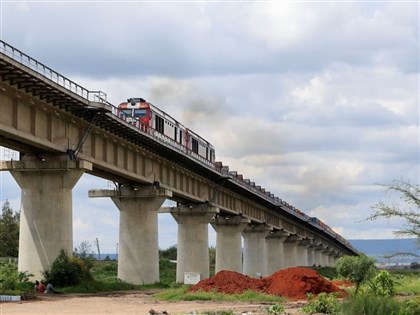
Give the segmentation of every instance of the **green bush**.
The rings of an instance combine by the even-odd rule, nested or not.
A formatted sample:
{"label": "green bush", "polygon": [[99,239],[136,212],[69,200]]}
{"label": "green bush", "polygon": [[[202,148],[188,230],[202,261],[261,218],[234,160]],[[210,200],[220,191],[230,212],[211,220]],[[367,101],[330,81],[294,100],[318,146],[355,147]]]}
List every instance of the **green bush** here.
{"label": "green bush", "polygon": [[19,272],[17,267],[17,263],[13,261],[0,261],[0,292],[23,291],[28,291],[28,286],[32,288],[32,284],[29,282],[29,278],[31,275],[26,272]]}
{"label": "green bush", "polygon": [[165,287],[171,287],[172,284],[176,282],[176,263],[174,263],[166,259],[160,259],[159,264],[160,283]]}
{"label": "green bush", "polygon": [[364,295],[360,295],[352,297],[348,300],[343,302],[342,309],[342,315],[358,315],[362,314],[371,315],[419,315],[418,310],[415,305],[411,305],[407,304],[409,302],[400,302],[392,298],[380,296]]}
{"label": "green bush", "polygon": [[328,293],[322,292],[316,296],[312,294],[308,294],[308,304],[301,309],[306,313],[311,314],[317,313],[332,314],[339,314],[341,308],[341,304],[338,300],[338,296],[337,293]]}
{"label": "green bush", "polygon": [[391,276],[388,271],[382,270],[375,276],[375,277],[368,282],[369,293],[370,293],[376,296],[382,296],[384,297],[389,296],[393,296],[395,293],[395,282],[391,277]]}
{"label": "green bush", "polygon": [[51,283],[55,286],[61,287],[78,285],[84,281],[89,281],[93,280],[90,270],[93,265],[92,261],[87,260],[83,260],[79,258],[75,257],[69,257],[65,250],[61,250],[59,255],[52,264],[51,267],[43,272],[43,275],[47,283]]}
{"label": "green bush", "polygon": [[266,308],[266,312],[269,314],[274,315],[280,315],[285,314],[285,312],[284,307],[280,304],[275,304]]}

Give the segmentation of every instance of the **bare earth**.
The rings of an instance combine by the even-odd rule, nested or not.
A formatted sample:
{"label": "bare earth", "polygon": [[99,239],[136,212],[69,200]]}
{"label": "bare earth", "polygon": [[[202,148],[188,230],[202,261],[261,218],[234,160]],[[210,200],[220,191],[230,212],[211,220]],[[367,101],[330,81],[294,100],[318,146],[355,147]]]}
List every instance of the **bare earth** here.
{"label": "bare earth", "polygon": [[[213,302],[209,301],[181,302],[156,301],[152,298],[151,293],[139,292],[134,293],[120,293],[101,295],[56,295],[48,296],[44,295],[35,300],[16,302],[0,302],[0,315],[36,315],[40,314],[45,315],[62,315],[66,314],[77,315],[97,315],[108,314],[115,315],[120,314],[129,315],[133,314],[148,315],[152,309],[158,313],[165,311],[170,315],[193,314],[197,314],[197,312],[229,310],[233,311],[237,314],[245,314],[249,315],[264,314],[263,310],[271,304],[253,304],[238,302]],[[304,304],[297,302],[292,302],[284,304],[287,314],[300,315],[299,308]]]}

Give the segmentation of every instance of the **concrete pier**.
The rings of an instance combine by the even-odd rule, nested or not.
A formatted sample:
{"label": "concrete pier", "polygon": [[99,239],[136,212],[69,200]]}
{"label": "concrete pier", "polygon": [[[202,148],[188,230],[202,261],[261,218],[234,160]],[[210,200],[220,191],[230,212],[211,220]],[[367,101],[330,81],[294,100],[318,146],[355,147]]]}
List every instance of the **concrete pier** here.
{"label": "concrete pier", "polygon": [[324,247],[322,245],[318,244],[314,246],[314,264],[317,266],[322,266],[323,261],[322,258],[322,253],[324,249]]}
{"label": "concrete pier", "polygon": [[157,217],[158,211],[165,200],[173,195],[170,191],[150,185],[138,188],[124,187],[119,190],[92,190],[88,193],[90,197],[110,197],[120,211],[119,224],[119,247],[118,278],[133,284],[151,284],[159,281],[159,258],[158,235],[158,228]]}
{"label": "concrete pier", "polygon": [[299,241],[300,243],[301,238],[296,235],[291,235],[284,241],[283,245],[284,255],[284,268],[295,267],[298,265],[298,259],[297,248]]}
{"label": "concrete pier", "polygon": [[266,259],[266,238],[269,234],[272,229],[266,225],[262,224],[249,224],[242,233],[244,240],[244,246],[243,269],[243,274],[253,277],[265,276],[267,275],[266,264],[265,257]]}
{"label": "concrete pier", "polygon": [[329,248],[325,248],[322,252],[321,259],[321,265],[324,266],[329,266],[329,254],[330,252]]}
{"label": "concrete pier", "polygon": [[297,265],[300,266],[308,266],[308,253],[309,241],[308,239],[304,239],[297,243]]}
{"label": "concrete pier", "polygon": [[278,230],[277,231],[273,231],[269,233],[269,234],[266,238],[266,271],[268,276],[279,270],[284,268],[284,253],[283,244],[286,239],[290,234],[284,231]]}
{"label": "concrete pier", "polygon": [[219,215],[210,222],[216,232],[216,260],[215,271],[216,273],[222,270],[226,270],[235,271],[241,273],[243,272],[242,265],[242,249],[241,234],[250,221],[250,219],[243,218],[242,216]]}
{"label": "concrete pier", "polygon": [[308,254],[308,266],[313,266],[315,263],[315,248],[314,244],[311,243],[308,247],[307,252],[308,250],[307,256]]}
{"label": "concrete pier", "polygon": [[93,167],[90,163],[83,161],[68,161],[66,156],[23,156],[21,160],[2,163],[2,170],[8,170],[21,188],[21,202],[19,248],[18,270],[28,272],[34,275],[34,279],[41,279],[43,271],[49,268],[63,248],[71,257],[73,248],[72,201],[72,189],[85,171]]}
{"label": "concrete pier", "polygon": [[200,279],[204,279],[209,277],[209,260],[208,237],[208,226],[211,219],[219,212],[219,208],[206,205],[199,205],[191,206],[182,205],[173,208],[170,212],[178,224],[177,266],[176,281],[179,283],[184,283],[184,276],[186,272],[191,272],[200,274]]}

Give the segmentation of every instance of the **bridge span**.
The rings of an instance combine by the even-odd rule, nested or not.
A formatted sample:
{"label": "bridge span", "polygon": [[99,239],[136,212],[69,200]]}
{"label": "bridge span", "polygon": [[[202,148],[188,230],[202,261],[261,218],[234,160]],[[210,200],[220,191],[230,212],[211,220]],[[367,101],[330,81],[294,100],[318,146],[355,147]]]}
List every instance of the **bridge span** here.
{"label": "bridge span", "polygon": [[[192,152],[174,144],[172,140],[152,129],[142,130],[118,116],[113,105],[106,101],[106,94],[100,91],[89,91],[8,44],[0,40],[0,145],[20,152],[19,160],[1,161],[1,170],[10,172],[21,189],[21,211],[18,270],[28,271],[38,277],[53,262],[62,248],[71,254],[73,248],[72,221],[72,189],[84,172],[116,182],[115,190],[91,190],[88,197],[110,197],[119,211],[119,254],[118,277],[129,282],[138,284],[158,282],[159,278],[157,213],[162,212],[170,213],[178,224],[177,282],[183,282],[185,273],[198,273],[202,279],[209,276],[208,236],[208,223],[216,229],[216,271],[225,270],[237,271],[253,277],[260,275],[265,276],[284,267],[319,265],[333,266],[337,258],[343,255],[358,255],[357,251],[344,239],[323,222],[307,215],[220,162],[208,163]],[[161,207],[166,199],[176,201],[178,206],[169,208]]]}

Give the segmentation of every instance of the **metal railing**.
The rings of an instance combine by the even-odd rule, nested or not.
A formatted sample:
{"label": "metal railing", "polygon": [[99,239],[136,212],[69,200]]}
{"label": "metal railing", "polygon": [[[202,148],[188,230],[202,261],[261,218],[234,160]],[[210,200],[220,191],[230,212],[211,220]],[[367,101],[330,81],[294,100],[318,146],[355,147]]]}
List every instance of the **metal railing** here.
{"label": "metal railing", "polygon": [[11,58],[15,61],[28,68],[36,72],[44,77],[49,80],[63,87],[73,93],[89,101],[97,102],[102,103],[107,103],[107,96],[105,92],[99,91],[90,91],[71,80],[58,73],[45,65],[32,58],[26,54],[1,40],[0,41],[0,53],[1,53]]}

